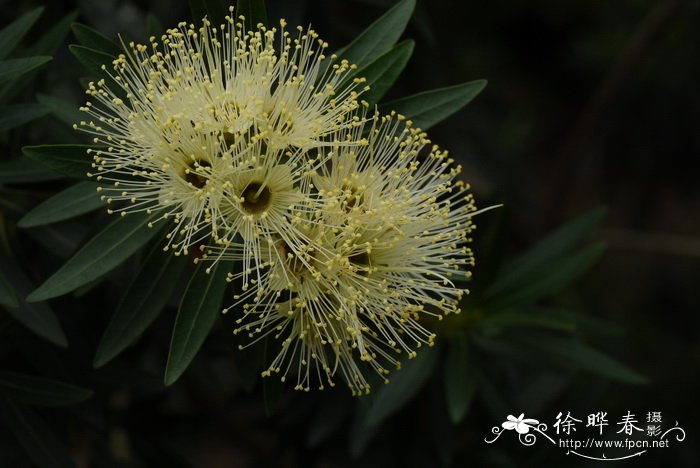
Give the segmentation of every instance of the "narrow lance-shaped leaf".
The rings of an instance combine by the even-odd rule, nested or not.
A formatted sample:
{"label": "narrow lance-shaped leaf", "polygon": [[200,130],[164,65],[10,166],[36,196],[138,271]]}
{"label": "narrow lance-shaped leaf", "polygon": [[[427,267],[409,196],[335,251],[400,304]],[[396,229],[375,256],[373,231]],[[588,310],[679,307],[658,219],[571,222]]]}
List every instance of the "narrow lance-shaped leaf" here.
{"label": "narrow lance-shaped leaf", "polygon": [[26,300],[33,302],[44,300],[62,295],[72,291],[88,283],[97,277],[116,268],[157,234],[160,230],[147,227],[153,216],[142,212],[119,217],[89,241],[55,273],[30,295]]}
{"label": "narrow lance-shaped leaf", "polygon": [[338,60],[346,59],[359,67],[365,66],[384,53],[396,43],[405,29],[415,7],[415,0],[402,0],[367,28],[354,40],[339,52]]}
{"label": "narrow lance-shaped leaf", "polygon": [[576,323],[571,313],[565,310],[527,306],[529,307],[519,307],[485,315],[479,324],[490,326],[494,325],[499,326],[524,327],[538,327],[571,332],[576,329]]}
{"label": "narrow lance-shaped leaf", "polygon": [[383,112],[395,111],[405,116],[413,122],[416,127],[426,130],[460,110],[475,98],[486,86],[487,80],[477,80],[471,82],[424,92],[382,104],[379,109]]}
{"label": "narrow lance-shaped leaf", "polygon": [[37,101],[49,108],[51,113],[61,121],[66,124],[71,126],[80,122],[81,120],[85,120],[85,114],[78,109],[74,103],[58,97],[44,94],[37,94]]}
{"label": "narrow lance-shaped leaf", "polygon": [[266,8],[265,0],[237,0],[234,12],[234,16],[244,15],[246,19],[246,23],[245,25],[248,30],[252,30],[260,23],[266,26],[268,25],[267,13]]}
{"label": "narrow lance-shaped leaf", "polygon": [[221,306],[227,283],[228,266],[225,262],[218,261],[208,274],[206,265],[200,265],[197,269],[188,285],[181,302],[178,312],[173,331],[165,374],[165,385],[171,385],[181,376],[194,358],[204,342],[221,310]]}
{"label": "narrow lance-shaped leaf", "polygon": [[99,208],[106,206],[105,202],[101,200],[97,190],[100,185],[93,182],[80,182],[55,195],[34,208],[18,221],[18,226],[22,228],[27,228],[36,226],[49,224],[79,216]]}
{"label": "narrow lance-shaped leaf", "polygon": [[31,237],[53,255],[65,260],[71,257],[86,238],[89,228],[86,224],[68,221],[60,224],[54,224],[38,226],[26,229],[25,233]]}
{"label": "narrow lance-shaped leaf", "polygon": [[[70,29],[70,23],[74,21],[77,16],[77,12],[72,12],[65,16],[50,28],[36,40],[24,51],[24,55],[28,57],[41,56],[50,56],[55,54],[56,50],[63,45],[64,40]],[[35,68],[26,76],[21,80],[16,80],[0,88],[0,102],[7,102],[16,96],[27,86],[34,81],[30,78],[39,70]]]}
{"label": "narrow lance-shaped leaf", "polygon": [[13,400],[33,406],[46,407],[55,407],[75,405],[86,400],[92,396],[92,391],[81,387],[47,378],[38,376],[27,375],[13,372],[0,371],[0,394]]}
{"label": "narrow lance-shaped leaf", "polygon": [[103,70],[103,65],[105,68],[109,67],[114,59],[113,55],[81,45],[70,44],[69,49],[71,52],[86,69],[96,76],[100,76],[104,75],[106,70]]}
{"label": "narrow lance-shaped leaf", "polygon": [[372,406],[367,414],[365,425],[371,427],[376,426],[408,403],[423,387],[432,373],[437,361],[438,351],[433,347],[419,350],[416,357],[403,363],[402,369],[393,371],[390,377],[390,383],[379,388]]}
{"label": "narrow lance-shaped leaf", "polygon": [[350,414],[352,406],[349,401],[345,404],[338,404],[338,398],[335,396],[324,398],[321,403],[316,406],[315,413],[310,422],[306,440],[307,444],[311,447],[315,447],[339,430]]}
{"label": "narrow lance-shaped leaf", "polygon": [[71,468],[76,467],[67,450],[50,428],[32,409],[23,406],[3,397],[0,397],[0,418],[14,435],[33,463],[42,468]]}
{"label": "narrow lance-shaped leaf", "polygon": [[38,68],[52,60],[52,58],[48,56],[37,56],[31,57],[5,60],[0,62],[0,85],[16,79],[29,72]]}
{"label": "narrow lance-shaped leaf", "polygon": [[616,360],[589,346],[570,338],[532,333],[519,335],[513,338],[515,342],[539,351],[545,355],[561,358],[567,367],[573,367],[606,377],[612,380],[635,384],[642,384],[647,383],[648,379]]}
{"label": "narrow lance-shaped leaf", "polygon": [[[223,4],[222,0],[204,0],[207,18],[213,25],[218,27],[219,25],[224,23],[227,11]],[[226,5],[230,4],[227,0]],[[263,2],[263,8],[264,6],[264,0]]]}
{"label": "narrow lance-shaped leaf", "polygon": [[50,109],[44,105],[32,103],[24,103],[22,104],[15,104],[3,106],[0,106],[0,131],[7,131],[25,124],[31,121],[46,115],[50,112]]}
{"label": "narrow lance-shaped leaf", "polygon": [[27,50],[27,55],[54,55],[57,50],[62,46],[64,41],[70,30],[71,23],[78,17],[78,11],[74,11],[67,14],[52,26],[33,43]]}
{"label": "narrow lance-shaped leaf", "polygon": [[483,295],[488,298],[495,296],[505,290],[528,281],[532,277],[534,272],[553,259],[566,253],[573,249],[591,233],[599,223],[605,212],[604,208],[598,208],[582,215],[568,222],[549,234],[526,252],[511,262],[505,264],[496,280]]}
{"label": "narrow lance-shaped leaf", "polygon": [[60,323],[54,313],[46,303],[29,304],[23,298],[35,287],[19,266],[11,259],[0,256],[0,269],[16,294],[18,304],[17,308],[8,307],[7,312],[18,322],[39,336],[61,347],[66,347],[68,342]]}
{"label": "narrow lance-shaped leaf", "polygon": [[71,28],[75,36],[82,45],[103,53],[113,57],[116,56],[122,52],[121,46],[94,29],[79,23],[73,23]]}
{"label": "narrow lance-shaped leaf", "polygon": [[43,7],[38,7],[26,13],[0,31],[0,60],[6,58],[15,48],[41,15],[44,9]]}
{"label": "narrow lance-shaped leaf", "polygon": [[156,245],[143,263],[141,269],[128,287],[109,324],[99,344],[93,363],[94,367],[101,367],[135,342],[165,307],[177,284],[184,267],[187,263],[187,257],[163,253],[161,246]]}
{"label": "narrow lance-shaped leaf", "polygon": [[450,343],[444,368],[445,375],[444,376],[446,397],[449,415],[453,423],[458,423],[463,419],[469,408],[474,398],[477,387],[477,370],[469,356],[469,350],[466,336],[462,334],[452,339]]}
{"label": "narrow lance-shaped leaf", "polygon": [[197,26],[201,26],[202,19],[206,16],[206,8],[203,0],[188,0],[192,17],[192,22]]}
{"label": "narrow lance-shaped leaf", "polygon": [[68,47],[71,52],[83,66],[87,70],[95,77],[103,78],[107,87],[118,97],[126,101],[127,99],[127,94],[123,87],[112,77],[114,56],[88,47],[73,44]]}
{"label": "narrow lance-shaped leaf", "polygon": [[522,286],[500,292],[484,305],[494,310],[504,308],[513,304],[528,304],[547,296],[558,293],[569,285],[577,278],[586,271],[596,262],[603,252],[605,244],[597,243],[552,262],[544,268],[535,271],[532,276],[523,281]]}
{"label": "narrow lance-shaped leaf", "polygon": [[160,37],[164,33],[164,28],[162,24],[156,15],[149,13],[146,18],[147,30],[148,36]]}
{"label": "narrow lance-shaped leaf", "polygon": [[64,176],[55,172],[44,166],[34,161],[23,158],[18,160],[6,161],[0,161],[0,183],[12,184],[29,183],[34,183],[57,180],[63,178]]}
{"label": "narrow lance-shaped leaf", "polygon": [[61,145],[50,145],[28,146],[23,147],[22,151],[24,155],[61,174],[80,179],[88,179],[88,173],[92,168],[92,157],[86,152],[93,146],[85,145],[59,144]]}
{"label": "narrow lance-shaped leaf", "polygon": [[17,296],[14,290],[5,276],[1,270],[0,272],[0,306],[8,308],[15,308],[19,307],[19,304]]}
{"label": "narrow lance-shaped leaf", "polygon": [[362,77],[366,79],[365,85],[370,87],[369,91],[362,94],[362,99],[366,100],[371,104],[377,103],[393,85],[405,67],[413,52],[414,48],[414,41],[408,40],[396,45],[371,63],[354,73],[351,79],[358,77]]}

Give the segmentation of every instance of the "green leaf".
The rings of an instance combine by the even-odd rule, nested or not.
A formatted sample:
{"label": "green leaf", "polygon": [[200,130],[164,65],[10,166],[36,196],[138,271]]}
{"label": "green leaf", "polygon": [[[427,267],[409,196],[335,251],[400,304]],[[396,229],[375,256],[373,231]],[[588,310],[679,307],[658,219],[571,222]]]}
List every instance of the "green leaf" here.
{"label": "green leaf", "polygon": [[384,113],[394,111],[405,116],[412,121],[416,127],[426,130],[460,110],[475,98],[486,86],[487,80],[477,80],[458,85],[427,91],[382,104],[379,109]]}
{"label": "green leaf", "polygon": [[207,12],[206,11],[206,7],[203,0],[189,0],[188,2],[189,4],[193,23],[197,26],[201,26],[202,19],[206,16]]}
{"label": "green leaf", "polygon": [[163,253],[161,246],[157,244],[145,260],[139,272],[133,279],[116,310],[98,346],[93,363],[94,367],[98,368],[103,366],[136,341],[164,308],[178,283],[179,278],[187,261],[186,257]]}
{"label": "green leaf", "polygon": [[184,293],[175,322],[165,374],[165,384],[169,386],[179,379],[196,355],[206,338],[221,310],[221,306],[227,283],[227,265],[219,260],[211,269],[211,273],[207,273],[207,267],[200,265],[195,272]]}
{"label": "green leaf", "polygon": [[18,322],[39,336],[61,347],[68,347],[68,342],[60,323],[54,313],[46,303],[29,304],[23,298],[35,287],[22,270],[13,260],[0,256],[0,269],[16,294],[18,303],[18,308],[8,308],[7,312]]}
{"label": "green leaf", "polygon": [[0,32],[0,60],[6,58],[15,48],[41,15],[44,9],[43,7],[38,7],[28,12],[4,28]]}
{"label": "green leaf", "polygon": [[569,285],[595,263],[604,251],[604,243],[597,243],[551,262],[539,270],[534,271],[523,285],[509,290],[504,290],[484,305],[493,310],[498,310],[513,304],[528,304],[544,297],[558,293]]}
{"label": "green leaf", "polygon": [[4,274],[0,270],[0,306],[7,308],[18,308],[19,304],[18,299],[12,287],[7,279]]}
{"label": "green leaf", "polygon": [[22,228],[26,228],[54,223],[75,217],[89,212],[101,207],[106,206],[104,201],[101,200],[97,190],[100,185],[92,182],[80,182],[55,195],[34,208],[22,218],[19,221],[17,225]]}
{"label": "green leaf", "polygon": [[54,145],[25,146],[22,149],[23,154],[30,158],[59,173],[68,176],[80,179],[88,179],[87,173],[92,169],[92,157],[87,154],[87,150],[94,147],[88,145],[60,144]]}
{"label": "green leaf", "polygon": [[576,321],[569,311],[557,309],[532,307],[519,308],[509,309],[499,312],[488,314],[479,322],[483,324],[522,327],[539,327],[570,332],[576,330]]}
{"label": "green leaf", "polygon": [[[224,23],[227,11],[223,4],[221,0],[204,0],[204,3],[206,11],[206,15],[209,20],[213,26],[217,27]],[[264,0],[262,0],[263,6],[264,9]]]}
{"label": "green leaf", "polygon": [[31,57],[5,60],[0,62],[0,85],[16,79],[29,72],[38,68],[52,60],[52,57],[46,56],[37,56]]}
{"label": "green leaf", "polygon": [[531,334],[522,334],[511,338],[514,342],[538,351],[545,355],[561,358],[564,365],[568,367],[573,367],[617,381],[634,384],[648,384],[648,379],[625,365],[601,352],[574,339],[530,333]]}
{"label": "green leaf", "polygon": [[85,119],[85,114],[76,107],[74,103],[57,97],[44,94],[37,94],[37,101],[49,108],[51,113],[64,123],[71,126]]}
{"label": "green leaf", "polygon": [[88,225],[75,222],[69,220],[59,224],[53,224],[38,226],[26,229],[25,233],[45,248],[47,252],[58,257],[63,260],[66,260],[72,256],[83,242],[89,229]]}
{"label": "green leaf", "polygon": [[265,414],[268,418],[274,415],[279,406],[282,397],[284,393],[284,384],[279,379],[271,378],[265,378],[262,382],[263,400],[264,404]]}
{"label": "green leaf", "polygon": [[457,424],[464,418],[474,398],[477,387],[477,374],[476,369],[469,357],[469,351],[466,336],[462,334],[451,340],[448,351],[444,369],[444,376],[446,397],[449,415],[453,423]]}
{"label": "green leaf", "polygon": [[61,18],[62,19],[50,28],[31,46],[27,49],[27,55],[47,55],[52,56],[62,46],[70,28],[71,23],[78,17],[78,11],[74,11]]}
{"label": "green leaf", "polygon": [[0,131],[7,131],[20,126],[26,123],[46,115],[50,112],[50,109],[40,104],[30,103],[26,103],[22,104],[17,104],[0,106]]}
{"label": "green leaf", "polygon": [[245,25],[248,30],[256,29],[257,24],[261,23],[264,25],[268,25],[268,21],[265,0],[237,0],[234,12],[235,18],[241,15],[245,16],[246,21]]}
{"label": "green leaf", "polygon": [[[57,49],[63,45],[64,40],[70,29],[70,23],[74,21],[77,16],[77,12],[72,12],[64,17],[24,51],[24,55],[28,57],[41,56],[50,56],[54,55]],[[32,77],[37,71],[36,69],[21,80],[16,80],[0,88],[0,102],[5,102],[10,100],[14,97],[24,88],[33,82]]]}
{"label": "green leaf", "polygon": [[64,177],[62,175],[48,169],[35,161],[23,158],[15,160],[0,162],[0,183],[12,184],[29,183],[33,183],[57,180]]}
{"label": "green leaf", "polygon": [[148,224],[153,216],[145,213],[135,213],[119,217],[89,241],[55,273],[49,278],[26,299],[30,302],[34,302],[48,299],[68,293],[88,283],[97,277],[112,270],[121,264],[157,234],[160,230],[153,228],[149,228]]}
{"label": "green leaf", "polygon": [[87,71],[91,73],[95,77],[103,78],[107,87],[118,97],[124,100],[128,100],[126,92],[122,85],[117,82],[109,72],[113,67],[114,56],[88,47],[72,44],[69,49]]}
{"label": "green leaf", "polygon": [[0,418],[14,435],[31,460],[40,468],[74,468],[75,466],[67,450],[48,426],[32,409],[24,407],[4,398],[0,398]]}
{"label": "green leaf", "polygon": [[369,427],[373,427],[378,425],[413,399],[426,383],[431,375],[436,364],[438,352],[433,348],[425,348],[418,351],[417,357],[405,362],[402,368],[392,372],[390,382],[380,388],[377,393],[373,404],[366,416],[365,425]]}
{"label": "green leaf", "polygon": [[83,402],[93,395],[92,391],[81,387],[47,378],[4,371],[0,371],[0,394],[15,401],[33,406],[48,407],[70,406]]}
{"label": "green leaf", "polygon": [[119,45],[96,30],[80,23],[75,23],[71,25],[72,31],[79,42],[84,46],[96,51],[101,52],[112,57],[112,58],[122,53],[122,49]]}
{"label": "green leaf", "polygon": [[415,7],[415,0],[402,0],[367,28],[338,54],[338,60],[346,59],[352,64],[362,67],[370,63],[391,48],[398,40],[406,27]]}
{"label": "green leaf", "polygon": [[156,15],[149,13],[146,18],[147,29],[147,33],[149,37],[153,36],[159,38],[161,37],[164,31],[164,27]]}
{"label": "green leaf", "polygon": [[411,39],[398,44],[388,51],[366,66],[354,73],[351,78],[362,77],[366,79],[366,85],[370,85],[370,90],[362,94],[362,98],[366,100],[371,104],[377,103],[393,85],[405,67],[413,52],[414,48],[414,43]]}
{"label": "green leaf", "polygon": [[499,295],[504,291],[524,284],[531,280],[535,272],[554,259],[565,254],[573,249],[589,235],[599,223],[605,212],[605,208],[598,208],[576,218],[560,227],[545,237],[525,253],[503,266],[502,271],[498,276],[496,280],[484,293],[484,297],[489,298]]}
{"label": "green leaf", "polygon": [[339,402],[337,395],[333,395],[323,398],[320,404],[315,405],[315,413],[310,422],[306,438],[306,443],[311,447],[317,447],[342,427],[344,422],[348,419],[352,406],[349,401],[347,403]]}
{"label": "green leaf", "polygon": [[[101,76],[106,75],[106,71],[111,65],[114,59],[114,56],[104,52],[80,45],[70,44],[69,49],[71,52],[81,64],[87,70],[96,76]],[[104,65],[105,70],[102,69]]]}

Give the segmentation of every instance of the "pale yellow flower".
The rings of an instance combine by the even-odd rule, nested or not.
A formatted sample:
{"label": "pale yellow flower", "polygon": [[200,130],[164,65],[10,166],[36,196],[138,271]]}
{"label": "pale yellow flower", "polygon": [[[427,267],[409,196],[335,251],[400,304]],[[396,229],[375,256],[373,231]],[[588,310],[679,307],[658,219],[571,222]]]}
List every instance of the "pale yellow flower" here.
{"label": "pale yellow flower", "polygon": [[[214,26],[205,18],[200,28],[182,22],[159,38],[151,37],[148,45],[129,43],[110,67],[102,66],[116,84],[110,88],[104,80],[89,84],[87,93],[92,99],[82,108],[90,117],[80,124],[81,129],[93,135],[98,148],[92,151],[95,159],[93,174],[99,181],[111,183],[104,188],[104,199],[116,206],[111,210],[125,213],[144,210],[161,212],[160,217],[174,220],[175,226],[170,230],[168,246],[180,253],[210,237],[228,242],[236,234],[256,236],[254,227],[240,221],[251,201],[251,197],[244,201],[243,193],[264,199],[265,191],[284,187],[270,196],[272,202],[290,206],[297,193],[304,191],[297,176],[314,164],[316,157],[305,152],[327,144],[360,125],[358,96],[364,91],[361,78],[346,82],[353,67],[348,61],[324,57],[326,45],[313,30],[300,28],[293,34],[286,30],[284,19],[280,23],[280,29],[261,26],[247,32],[242,22],[228,16],[224,25]],[[288,154],[292,154],[285,167],[272,168]],[[260,188],[257,194],[247,184],[272,183]],[[225,232],[232,225],[235,232]]]}
{"label": "pale yellow flower", "polygon": [[459,169],[445,152],[429,145],[426,135],[395,115],[378,118],[369,132],[367,145],[356,147],[328,146],[328,161],[313,179],[324,209],[297,218],[295,227],[304,241],[294,244],[272,238],[266,248],[265,268],[256,291],[236,296],[237,302],[245,304],[238,332],[246,331],[253,340],[272,334],[283,342],[282,350],[264,374],[296,374],[299,388],[308,389],[313,374],[324,374],[324,380],[332,383],[339,372],[354,394],[369,392],[368,372],[376,372],[385,381],[390,368],[397,367],[402,356],[413,358],[420,347],[433,344],[435,335],[420,322],[427,315],[440,319],[447,313],[459,313],[459,300],[465,292],[450,281],[455,272],[462,272],[474,262],[468,246],[475,207],[467,186],[456,179]]}

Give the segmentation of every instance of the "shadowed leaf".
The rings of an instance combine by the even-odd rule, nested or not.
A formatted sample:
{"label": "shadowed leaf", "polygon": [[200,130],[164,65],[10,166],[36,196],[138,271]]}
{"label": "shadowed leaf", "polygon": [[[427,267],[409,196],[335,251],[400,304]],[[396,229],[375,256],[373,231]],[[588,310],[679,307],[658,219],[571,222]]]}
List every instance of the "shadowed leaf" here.
{"label": "shadowed leaf", "polygon": [[24,155],[61,174],[80,179],[88,179],[87,173],[91,170],[92,158],[87,152],[92,146],[86,145],[58,144],[59,145],[53,145],[26,146],[21,149]]}
{"label": "shadowed leaf", "polygon": [[14,435],[29,457],[39,468],[73,468],[75,465],[66,449],[51,429],[32,409],[19,405],[8,399],[0,397],[0,415],[5,424]]}
{"label": "shadowed leaf", "polygon": [[27,228],[61,221],[75,217],[105,206],[105,202],[101,200],[97,190],[99,185],[93,182],[80,182],[55,195],[34,208],[22,218],[19,221],[17,225],[22,228]]}
{"label": "shadowed leaf", "polygon": [[173,331],[167,365],[165,373],[165,385],[172,385],[182,375],[196,355],[209,333],[217,317],[221,312],[221,306],[227,283],[228,268],[225,262],[219,261],[211,269],[211,273],[206,273],[207,268],[204,264],[198,267],[186,289],[179,308]]}
{"label": "shadowed leaf", "polygon": [[186,257],[164,253],[158,244],[149,254],[143,263],[140,271],[133,279],[116,310],[98,346],[93,363],[94,367],[101,367],[111,360],[136,341],[164,308],[178,283],[179,278],[187,261]]}
{"label": "shadowed leaf", "polygon": [[50,277],[38,288],[28,296],[27,301],[34,302],[44,300],[62,295],[72,291],[88,283],[97,277],[117,267],[144,245],[158,233],[158,229],[147,227],[153,216],[145,213],[133,213],[115,220],[89,241],[56,272]]}
{"label": "shadowed leaf", "polygon": [[460,110],[475,98],[486,86],[487,80],[477,80],[471,82],[424,92],[385,103],[380,106],[380,110],[384,113],[394,111],[405,116],[412,121],[416,127],[426,130]]}
{"label": "shadowed leaf", "polygon": [[338,61],[346,59],[352,64],[362,67],[370,63],[390,49],[398,40],[406,27],[415,7],[415,0],[402,0],[367,28],[355,39],[338,53]]}
{"label": "shadowed leaf", "polygon": [[464,335],[459,335],[451,340],[449,346],[447,356],[444,367],[444,376],[446,397],[449,415],[453,423],[459,423],[465,416],[474,398],[477,387],[477,375],[476,370],[469,356],[469,350],[467,340]]}
{"label": "shadowed leaf", "polygon": [[7,131],[25,124],[31,121],[46,115],[50,112],[50,109],[44,105],[32,103],[25,103],[23,104],[15,104],[3,106],[0,106],[0,131]]}
{"label": "shadowed leaf", "polygon": [[71,28],[75,36],[82,45],[89,48],[105,54],[114,57],[122,52],[121,46],[94,29],[79,23],[73,23]]}
{"label": "shadowed leaf", "polygon": [[376,426],[401,408],[413,398],[420,391],[431,375],[437,361],[438,351],[433,347],[418,350],[417,357],[403,362],[401,370],[394,370],[390,376],[390,383],[379,388],[372,406],[367,414],[365,424],[370,427]]}
{"label": "shadowed leaf", "polygon": [[3,371],[0,371],[0,394],[15,401],[33,406],[48,407],[71,406],[84,401],[91,397],[93,392],[87,389],[48,378]]}
{"label": "shadowed leaf", "polygon": [[354,73],[351,78],[362,77],[368,80],[361,86],[370,85],[370,90],[362,94],[362,99],[367,100],[371,104],[377,103],[393,85],[405,67],[412,54],[414,47],[414,41],[408,40],[396,45],[371,63]]}
{"label": "shadowed leaf", "polygon": [[38,7],[26,13],[16,20],[11,23],[0,31],[0,60],[6,58],[15,48],[41,15],[44,9],[43,7]]}
{"label": "shadowed leaf", "polygon": [[37,56],[31,57],[5,60],[0,62],[0,85],[16,79],[27,73],[38,68],[52,60],[52,58],[48,56]]}

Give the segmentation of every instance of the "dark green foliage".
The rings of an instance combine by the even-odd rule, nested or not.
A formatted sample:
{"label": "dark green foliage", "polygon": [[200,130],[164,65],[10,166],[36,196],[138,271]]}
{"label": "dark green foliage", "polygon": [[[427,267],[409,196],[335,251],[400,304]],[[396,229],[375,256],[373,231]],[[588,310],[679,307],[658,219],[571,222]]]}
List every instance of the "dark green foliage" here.
{"label": "dark green foliage", "polygon": [[[156,2],[125,2],[130,11],[108,2],[104,11],[67,12],[48,4],[5,14],[7,26],[0,31],[0,428],[0,466],[76,466],[75,459],[93,466],[206,466],[210,462],[274,466],[568,466],[570,458],[484,446],[483,437],[509,413],[549,419],[565,407],[583,413],[590,408],[621,412],[637,404],[639,414],[668,404],[687,426],[693,421],[687,409],[697,388],[697,320],[682,313],[697,273],[694,242],[653,237],[632,260],[620,253],[630,246],[599,226],[625,226],[625,209],[636,230],[684,219],[674,229],[694,226],[693,210],[676,204],[696,186],[697,166],[673,158],[697,153],[697,140],[675,114],[680,101],[700,102],[687,86],[698,32],[680,20],[657,52],[668,51],[662,72],[653,67],[662,58],[647,50],[637,78],[598,119],[611,132],[572,138],[574,150],[557,152],[575,115],[634,26],[621,6],[572,2],[569,14],[556,2],[456,6],[442,2],[292,2],[292,9],[333,45],[328,52],[359,65],[352,78],[366,77],[370,90],[362,95],[373,111],[402,113],[417,127],[431,130],[431,141],[449,149],[474,187],[479,208],[503,202],[507,207],[477,215],[474,247],[477,264],[473,278],[453,278],[471,292],[463,299],[462,312],[431,324],[437,343],[391,373],[386,387],[377,376],[371,395],[352,399],[343,385],[306,395],[260,373],[278,344],[273,336],[242,351],[232,331],[241,310],[220,314],[237,285],[225,281],[233,266],[221,262],[209,272],[193,258],[163,252],[164,221],[149,229],[149,214],[108,215],[92,177],[91,140],[71,127],[86,118],[77,108],[86,101],[77,82],[105,78],[115,92],[123,92],[106,74],[123,48],[114,31],[129,37],[157,36],[180,21],[222,23],[230,2],[191,0],[165,8]],[[260,23],[277,28],[281,2],[237,1],[234,16],[245,15],[248,30]],[[650,257],[659,256],[656,244],[690,253],[674,274],[659,266],[655,282],[635,283]],[[678,466],[692,466],[693,450],[667,455]],[[459,112],[486,88],[486,80],[464,81],[485,75],[493,83],[467,112]],[[639,17],[652,1],[625,7]],[[618,205],[605,217],[603,202]],[[698,122],[696,112],[685,109],[689,121]],[[667,181],[689,179],[680,189]],[[645,179],[643,191],[628,181]],[[666,190],[656,197],[657,177]],[[637,349],[626,349],[634,335]],[[674,390],[661,394],[664,383]],[[577,161],[577,151],[589,156]]]}

